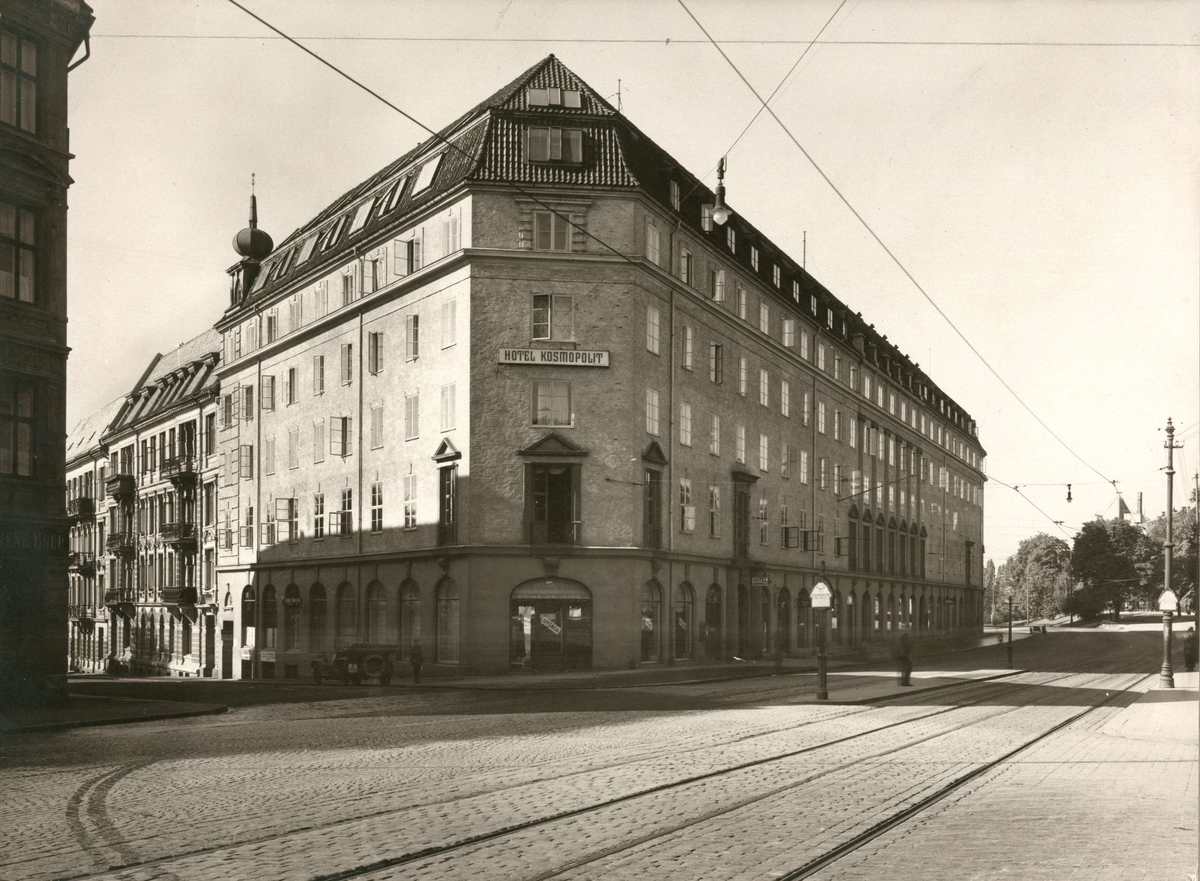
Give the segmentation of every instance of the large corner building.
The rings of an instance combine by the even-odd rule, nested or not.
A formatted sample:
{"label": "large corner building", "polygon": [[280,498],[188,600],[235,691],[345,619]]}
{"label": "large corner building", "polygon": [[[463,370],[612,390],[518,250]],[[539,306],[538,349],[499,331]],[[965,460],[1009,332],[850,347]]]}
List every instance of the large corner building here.
{"label": "large corner building", "polygon": [[276,245],[254,222],[237,236],[228,309],[169,370],[153,366],[102,427],[104,450],[83,440],[73,460],[105,512],[105,587],[107,648],[89,647],[91,665],[118,654],[135,668],[192,675],[286,679],[307,676],[312,661],[352,642],[421,645],[427,663],[464,672],[630,667],[808,652],[816,639],[808,593],[821,580],[834,590],[828,641],[847,649],[896,635],[937,638],[981,630],[982,450],[972,418],[910,359],[738,214],[714,224],[713,193],[551,55],[430,139],[359,185]]}

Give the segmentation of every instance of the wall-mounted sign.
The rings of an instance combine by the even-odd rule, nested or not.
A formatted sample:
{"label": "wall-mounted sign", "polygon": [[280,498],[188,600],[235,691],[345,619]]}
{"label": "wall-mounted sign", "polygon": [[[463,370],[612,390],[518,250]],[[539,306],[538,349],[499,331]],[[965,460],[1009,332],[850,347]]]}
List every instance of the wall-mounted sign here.
{"label": "wall-mounted sign", "polygon": [[831,608],[832,593],[828,585],[823,582],[818,582],[814,587],[811,594],[811,606],[814,608]]}
{"label": "wall-mounted sign", "polygon": [[260,661],[270,663],[274,663],[276,659],[274,651],[262,650],[260,653]]}
{"label": "wall-mounted sign", "polygon": [[595,351],[543,349],[500,348],[497,363],[512,365],[535,365],[597,367],[609,367],[609,351]]}
{"label": "wall-mounted sign", "polygon": [[770,575],[765,575],[763,576],[753,576],[751,580],[753,586],[758,586],[765,587],[770,586]]}

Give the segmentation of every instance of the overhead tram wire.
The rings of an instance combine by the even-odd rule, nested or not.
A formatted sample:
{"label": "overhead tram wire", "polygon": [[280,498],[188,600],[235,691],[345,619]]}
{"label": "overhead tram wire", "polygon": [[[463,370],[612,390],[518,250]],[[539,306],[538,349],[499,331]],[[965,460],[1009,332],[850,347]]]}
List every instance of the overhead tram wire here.
{"label": "overhead tram wire", "polygon": [[1019,487],[1005,483],[989,475],[989,480],[993,480],[999,484],[1013,490],[1022,498],[1052,523],[1069,539],[1073,538],[1062,525],[1059,521],[1054,520],[1051,516],[1027,496],[1021,492]]}
{"label": "overhead tram wire", "polygon": [[[760,117],[766,105],[770,103],[783,87],[833,20],[849,0],[842,0],[822,26],[815,37],[806,46],[795,62],[768,97],[765,104],[757,109],[754,115],[726,150],[722,153],[722,157],[728,156]],[[681,204],[703,185],[702,181],[716,170],[716,164],[702,178],[698,178],[696,183],[681,200]]]}
{"label": "overhead tram wire", "polygon": [[775,112],[767,103],[687,6],[684,0],[676,0],[679,4],[747,87],[755,96],[792,142],[864,228],[935,310],[988,370],[1026,411],[1073,456],[1108,483],[1116,484],[1084,459],[1048,426],[1016,392],[970,341],[884,242],[867,221],[853,206]]}
{"label": "overhead tram wire", "polygon": [[[366,85],[243,5],[239,0],[227,1],[313,58],[402,116],[469,161],[476,161],[474,157],[457,145]],[[534,203],[550,212],[556,217],[579,231],[631,265],[637,267],[637,261],[612,246],[589,230],[575,227],[568,217],[516,183],[506,182],[509,186]],[[488,165],[481,148],[480,163],[489,170],[498,174],[497,170]]]}

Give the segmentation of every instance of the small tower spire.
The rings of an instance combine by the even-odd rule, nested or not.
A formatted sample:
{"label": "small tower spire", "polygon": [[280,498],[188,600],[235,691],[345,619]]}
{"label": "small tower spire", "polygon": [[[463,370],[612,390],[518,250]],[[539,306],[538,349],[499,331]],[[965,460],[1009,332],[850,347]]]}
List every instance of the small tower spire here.
{"label": "small tower spire", "polygon": [[255,190],[255,173],[251,174],[251,195],[250,206],[249,229],[257,229],[257,210]]}

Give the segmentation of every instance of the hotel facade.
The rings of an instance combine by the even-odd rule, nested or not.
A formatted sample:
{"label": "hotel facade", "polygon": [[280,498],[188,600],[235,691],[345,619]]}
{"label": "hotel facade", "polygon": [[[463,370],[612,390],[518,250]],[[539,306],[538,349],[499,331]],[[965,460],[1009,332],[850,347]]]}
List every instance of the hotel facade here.
{"label": "hotel facade", "polygon": [[[418,642],[433,669],[463,673],[632,667],[807,653],[816,638],[810,592],[821,581],[834,593],[827,634],[831,648],[849,650],[905,633],[930,640],[982,631],[983,452],[974,421],[911,360],[739,215],[714,223],[711,192],[551,55],[416,149],[350,191],[276,246],[253,222],[239,236],[212,374],[212,433],[196,485],[213,488],[214,573],[198,592],[160,603],[171,617],[213,622],[210,649],[185,672],[236,678],[296,679],[341,646],[363,642],[395,645],[405,657]],[[137,458],[142,441],[108,430],[109,442]],[[179,501],[176,516],[206,516]]]}

